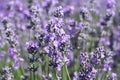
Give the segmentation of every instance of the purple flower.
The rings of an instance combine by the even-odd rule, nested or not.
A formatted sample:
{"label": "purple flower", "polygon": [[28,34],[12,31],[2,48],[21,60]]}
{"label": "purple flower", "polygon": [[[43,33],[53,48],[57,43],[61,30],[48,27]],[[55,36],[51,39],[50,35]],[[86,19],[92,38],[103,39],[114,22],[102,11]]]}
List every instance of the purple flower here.
{"label": "purple flower", "polygon": [[117,80],[117,74],[115,73],[110,73],[109,78],[108,76],[108,80]]}
{"label": "purple flower", "polygon": [[17,60],[17,57],[18,53],[16,49],[11,47],[8,49],[8,52],[10,59]]}
{"label": "purple flower", "polygon": [[26,43],[28,47],[27,48],[27,49],[30,54],[34,54],[37,53],[38,49],[39,48],[38,43],[31,41],[30,41]]}
{"label": "purple flower", "polygon": [[104,38],[100,38],[102,39],[100,40],[102,44],[109,46],[110,44],[110,42],[108,38],[106,37],[102,37]]}
{"label": "purple flower", "polygon": [[88,64],[90,55],[88,54],[90,53],[85,52],[84,53],[80,53],[80,58],[81,66],[86,67]]}
{"label": "purple flower", "polygon": [[18,58],[13,65],[13,67],[16,71],[20,66],[21,64],[24,60],[22,58]]}
{"label": "purple flower", "polygon": [[120,49],[118,50],[116,50],[115,55],[115,57],[119,57],[120,55]]}
{"label": "purple flower", "polygon": [[17,70],[20,66],[21,64],[24,60],[24,59],[19,57],[18,54],[17,50],[15,48],[11,48],[11,46],[8,50],[9,56],[11,61],[12,59],[14,62],[13,67],[12,65],[13,69]]}
{"label": "purple flower", "polygon": [[92,63],[90,64],[96,64],[97,62],[97,57],[93,57],[90,62]]}
{"label": "purple flower", "polygon": [[105,71],[111,71],[111,68],[109,64],[104,64],[103,69]]}
{"label": "purple flower", "polygon": [[59,17],[57,18],[62,17],[64,16],[64,12],[62,8],[62,6],[58,6],[60,7],[57,7],[53,14],[54,16],[55,17]]}
{"label": "purple flower", "polygon": [[2,68],[2,74],[0,78],[2,80],[14,80],[14,75],[13,75],[11,67],[5,66],[6,67]]}
{"label": "purple flower", "polygon": [[67,17],[70,17],[73,12],[74,8],[73,6],[67,6],[62,10],[64,11],[64,15]]}
{"label": "purple flower", "polygon": [[5,50],[4,52],[3,50],[0,54],[0,57],[3,58],[6,54]]}
{"label": "purple flower", "polygon": [[95,78],[96,72],[97,72],[95,68],[89,67],[85,68],[81,68],[83,69],[78,73],[77,77],[78,75],[77,80],[90,80]]}
{"label": "purple flower", "polygon": [[107,8],[114,8],[116,3],[116,1],[114,0],[107,0]]}

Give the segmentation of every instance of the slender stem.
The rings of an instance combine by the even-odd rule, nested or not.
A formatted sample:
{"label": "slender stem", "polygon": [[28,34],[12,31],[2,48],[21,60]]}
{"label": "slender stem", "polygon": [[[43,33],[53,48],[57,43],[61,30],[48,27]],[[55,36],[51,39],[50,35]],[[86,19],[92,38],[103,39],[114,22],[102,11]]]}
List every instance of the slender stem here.
{"label": "slender stem", "polygon": [[54,70],[52,76],[55,80],[56,79],[58,78],[57,72],[58,71]]}
{"label": "slender stem", "polygon": [[[67,65],[65,64],[63,65],[62,74],[62,80],[71,80],[67,67]],[[66,76],[67,76],[67,77],[66,78]]]}
{"label": "slender stem", "polygon": [[67,67],[66,63],[65,65],[65,69],[68,77],[68,80],[71,80]]}
{"label": "slender stem", "polygon": [[[35,72],[33,70],[33,80],[35,80]],[[33,69],[35,69],[35,66],[33,62]],[[33,56],[33,60],[35,56],[35,55],[34,53]]]}
{"label": "slender stem", "polygon": [[32,80],[32,72],[30,70],[30,80]]}
{"label": "slender stem", "polygon": [[42,65],[38,65],[40,66],[40,75],[39,73],[40,77],[40,80],[42,80]]}
{"label": "slender stem", "polygon": [[47,77],[49,75],[49,71],[48,73],[49,69],[49,59],[48,55],[45,56],[46,63],[46,67],[45,68]]}

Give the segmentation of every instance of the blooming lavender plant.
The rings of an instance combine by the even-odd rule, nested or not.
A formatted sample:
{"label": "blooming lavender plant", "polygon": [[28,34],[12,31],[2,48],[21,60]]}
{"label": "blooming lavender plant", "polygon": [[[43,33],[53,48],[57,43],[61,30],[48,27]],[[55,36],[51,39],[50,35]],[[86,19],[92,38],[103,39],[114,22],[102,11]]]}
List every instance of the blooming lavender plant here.
{"label": "blooming lavender plant", "polygon": [[120,14],[119,6],[120,0],[9,0],[0,0],[0,64],[1,62],[0,69],[0,80],[119,80],[120,65],[119,61],[120,53],[120,18],[119,20]]}

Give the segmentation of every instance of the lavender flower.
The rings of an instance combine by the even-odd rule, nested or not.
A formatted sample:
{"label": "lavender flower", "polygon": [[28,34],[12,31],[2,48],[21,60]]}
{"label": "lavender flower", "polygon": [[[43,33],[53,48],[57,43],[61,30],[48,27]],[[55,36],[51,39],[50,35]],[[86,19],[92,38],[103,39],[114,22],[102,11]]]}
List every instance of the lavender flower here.
{"label": "lavender flower", "polygon": [[23,58],[19,58],[18,55],[18,53],[15,48],[11,48],[11,46],[8,50],[9,55],[9,59],[14,61],[13,67],[16,71],[20,66],[23,61],[24,61]]}
{"label": "lavender flower", "polygon": [[69,43],[68,38],[69,40],[69,35],[65,34],[65,32],[62,28],[62,23],[61,25],[59,21],[57,21],[54,23],[49,24],[49,26],[47,26],[48,30],[48,34],[49,40],[48,46],[45,47],[45,51],[47,52],[49,57],[51,58],[50,62],[50,66],[52,66],[56,68],[60,71],[62,66],[64,62],[63,62],[66,57],[64,57],[68,54],[67,53],[69,47]]}
{"label": "lavender flower", "polygon": [[[32,80],[40,79],[51,80],[96,80],[115,80],[119,79],[119,75],[120,69],[119,71],[120,43],[120,26],[119,21],[120,23],[119,16],[120,18],[119,11],[119,7],[120,0],[9,0],[3,0],[5,1],[0,0],[0,45],[0,58],[1,56],[0,63],[1,63],[0,68],[1,72],[0,77],[1,80],[18,80],[19,77],[23,80],[31,79]],[[8,65],[10,67],[4,67]],[[27,45],[26,47],[25,42]]]}
{"label": "lavender flower", "polygon": [[38,44],[33,42],[34,41],[30,41],[26,43],[28,47],[27,49],[30,54],[36,54],[38,50],[39,47]]}
{"label": "lavender flower", "polygon": [[54,12],[54,17],[59,17],[57,18],[62,17],[64,16],[64,12],[63,11],[62,6],[59,6],[59,8],[58,6]]}
{"label": "lavender flower", "polygon": [[116,73],[111,73],[109,77],[108,76],[108,80],[117,80],[117,76]]}
{"label": "lavender flower", "polygon": [[7,66],[6,67],[2,69],[2,74],[0,78],[2,80],[14,80],[14,75],[12,73],[12,69]]}
{"label": "lavender flower", "polygon": [[37,61],[38,63],[38,58],[36,57],[38,50],[39,47],[37,43],[32,41],[30,41],[26,43],[28,47],[27,48],[29,55],[30,53],[29,58],[29,62],[31,63],[29,67],[28,68],[30,71],[35,72],[36,72],[38,68],[39,67],[34,65]]}

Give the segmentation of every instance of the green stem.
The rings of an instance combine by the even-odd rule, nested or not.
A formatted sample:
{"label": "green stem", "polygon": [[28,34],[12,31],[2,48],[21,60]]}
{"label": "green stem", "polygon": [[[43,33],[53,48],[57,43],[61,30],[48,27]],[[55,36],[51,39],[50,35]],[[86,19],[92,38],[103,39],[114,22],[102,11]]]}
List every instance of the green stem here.
{"label": "green stem", "polygon": [[40,80],[44,80],[42,78],[42,65],[38,65],[40,66],[40,72],[39,77],[40,75]]}
{"label": "green stem", "polygon": [[67,67],[67,65],[65,64],[63,65],[62,74],[62,80],[71,80]]}
{"label": "green stem", "polygon": [[[33,70],[33,80],[35,80],[35,72]],[[33,58],[34,60],[35,56],[33,53]],[[35,68],[34,62],[33,64],[33,68]]]}
{"label": "green stem", "polygon": [[32,80],[32,72],[30,70],[30,80]]}
{"label": "green stem", "polygon": [[52,76],[54,79],[57,79],[58,75],[57,76],[57,72],[58,71],[54,70]]}
{"label": "green stem", "polygon": [[65,69],[67,73],[68,79],[69,80],[71,80],[67,67],[67,65],[65,65]]}
{"label": "green stem", "polygon": [[45,57],[46,63],[45,72],[46,70],[46,74],[48,77],[49,73],[49,58],[47,54]]}

